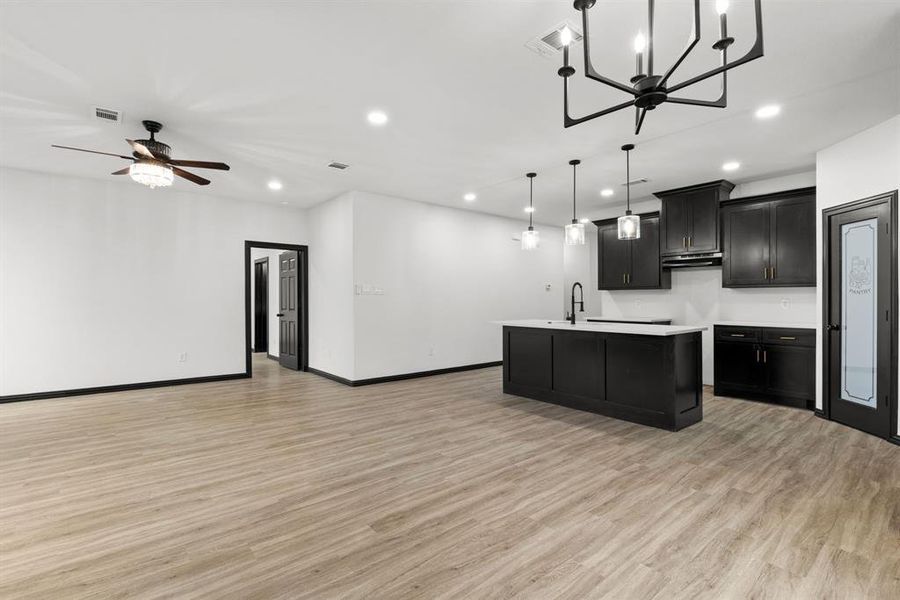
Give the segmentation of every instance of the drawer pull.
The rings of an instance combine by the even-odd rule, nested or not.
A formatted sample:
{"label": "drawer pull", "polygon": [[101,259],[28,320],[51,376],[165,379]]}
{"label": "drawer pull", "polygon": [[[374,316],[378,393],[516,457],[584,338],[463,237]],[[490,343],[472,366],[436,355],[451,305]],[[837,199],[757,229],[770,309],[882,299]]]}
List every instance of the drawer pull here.
{"label": "drawer pull", "polygon": [[795,341],[797,338],[793,336],[780,336],[779,339],[782,340]]}
{"label": "drawer pull", "polygon": [[729,335],[732,337],[737,337],[741,338],[745,337],[745,334],[744,334],[733,333]]}

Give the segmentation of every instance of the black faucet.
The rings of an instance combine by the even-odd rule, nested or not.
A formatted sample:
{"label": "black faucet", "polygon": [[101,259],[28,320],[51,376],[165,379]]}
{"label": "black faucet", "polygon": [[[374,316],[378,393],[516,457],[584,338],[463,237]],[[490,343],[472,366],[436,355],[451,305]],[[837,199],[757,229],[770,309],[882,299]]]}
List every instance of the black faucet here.
{"label": "black faucet", "polygon": [[575,307],[576,302],[575,297],[575,288],[577,287],[580,291],[579,311],[584,313],[583,288],[581,282],[575,282],[572,287],[571,296],[571,315],[569,319],[571,324],[575,325],[576,320]]}

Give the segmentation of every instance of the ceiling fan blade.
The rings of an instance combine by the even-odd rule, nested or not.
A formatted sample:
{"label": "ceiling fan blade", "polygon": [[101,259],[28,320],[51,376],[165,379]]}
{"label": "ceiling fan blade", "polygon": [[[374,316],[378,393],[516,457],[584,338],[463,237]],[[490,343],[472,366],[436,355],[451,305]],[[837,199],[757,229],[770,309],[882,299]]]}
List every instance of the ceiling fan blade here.
{"label": "ceiling fan blade", "polygon": [[213,162],[189,160],[170,160],[168,164],[179,166],[210,169],[225,170],[230,170],[230,166],[224,163],[218,162]]}
{"label": "ceiling fan blade", "polygon": [[130,171],[130,166],[111,173],[113,175],[124,175],[129,173]]}
{"label": "ceiling fan blade", "polygon": [[184,170],[173,166],[172,169],[174,174],[193,182],[199,185],[207,185],[211,182],[206,179]]}
{"label": "ceiling fan blade", "polygon": [[73,147],[58,145],[53,144],[51,147],[66,149],[84,152],[117,157],[129,160],[133,160],[133,157],[110,153],[96,151]]}
{"label": "ceiling fan blade", "polygon": [[147,158],[157,158],[147,147],[137,141],[125,138],[127,143],[140,155]]}

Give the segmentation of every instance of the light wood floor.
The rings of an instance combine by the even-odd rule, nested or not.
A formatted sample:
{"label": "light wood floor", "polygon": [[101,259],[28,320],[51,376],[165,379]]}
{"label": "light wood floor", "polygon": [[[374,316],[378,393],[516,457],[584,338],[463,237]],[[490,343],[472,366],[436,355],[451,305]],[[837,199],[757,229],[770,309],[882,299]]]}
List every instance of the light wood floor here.
{"label": "light wood floor", "polygon": [[285,371],[261,357],[252,380],[0,405],[0,598],[541,598],[897,598],[900,593],[900,448],[801,411],[745,401],[708,397],[704,422],[675,434],[501,394],[499,368],[352,389],[315,376]]}

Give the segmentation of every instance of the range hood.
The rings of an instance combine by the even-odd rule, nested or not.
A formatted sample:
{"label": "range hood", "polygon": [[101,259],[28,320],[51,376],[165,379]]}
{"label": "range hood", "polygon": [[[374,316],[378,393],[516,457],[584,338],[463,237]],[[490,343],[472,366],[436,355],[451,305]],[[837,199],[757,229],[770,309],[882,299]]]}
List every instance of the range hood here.
{"label": "range hood", "polygon": [[662,257],[661,261],[662,267],[667,269],[718,266],[722,264],[722,252],[714,252],[712,253],[696,253],[681,255]]}

